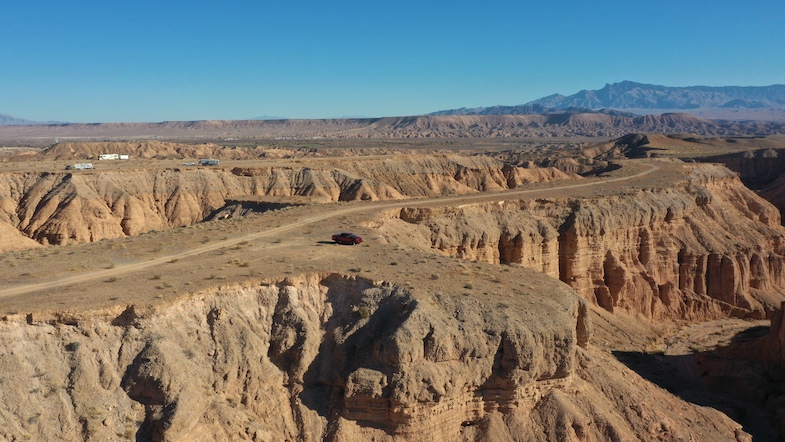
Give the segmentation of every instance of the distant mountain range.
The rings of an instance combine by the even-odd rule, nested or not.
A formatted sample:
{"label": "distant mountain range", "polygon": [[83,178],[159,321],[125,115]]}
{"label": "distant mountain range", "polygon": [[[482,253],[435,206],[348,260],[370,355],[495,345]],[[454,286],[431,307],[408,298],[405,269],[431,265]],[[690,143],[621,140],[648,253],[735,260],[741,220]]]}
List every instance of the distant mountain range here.
{"label": "distant mountain range", "polygon": [[40,124],[34,121],[17,118],[9,115],[0,114],[0,125],[19,125]]}
{"label": "distant mountain range", "polygon": [[[601,114],[613,117],[633,118],[644,115],[680,112],[686,112],[705,119],[731,121],[756,121],[785,123],[785,85],[757,86],[730,86],[714,87],[704,86],[672,87],[623,81],[618,83],[607,84],[600,90],[584,90],[569,96],[554,94],[520,105],[511,106],[499,105],[487,107],[465,108],[437,111],[426,116],[495,115],[553,115]],[[37,122],[0,114],[0,126],[22,125],[67,124],[59,122]],[[251,120],[277,121],[289,119],[276,116],[259,116]],[[346,118],[353,120],[361,118]]]}
{"label": "distant mountain range", "polygon": [[620,110],[632,110],[685,111],[701,109],[721,109],[726,110],[747,109],[751,110],[770,109],[785,109],[785,85],[776,85],[756,87],[731,86],[715,87],[704,86],[672,87],[638,83],[630,81],[625,81],[607,85],[598,90],[584,90],[569,96],[558,94],[550,95],[519,106],[499,106],[446,110],[435,112],[428,115],[488,115],[511,114],[583,113],[599,111],[613,115]]}
{"label": "distant mountain range", "polygon": [[51,121],[47,122],[41,122],[23,119],[4,114],[0,114],[0,126],[15,125],[28,125],[51,124],[62,124],[64,123]]}

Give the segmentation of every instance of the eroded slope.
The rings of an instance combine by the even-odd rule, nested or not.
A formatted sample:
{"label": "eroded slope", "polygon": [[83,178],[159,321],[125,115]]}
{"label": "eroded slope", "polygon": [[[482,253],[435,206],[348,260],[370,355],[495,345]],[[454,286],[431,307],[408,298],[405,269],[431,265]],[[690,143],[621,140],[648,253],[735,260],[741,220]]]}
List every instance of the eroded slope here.
{"label": "eroded slope", "polygon": [[263,196],[304,197],[323,202],[337,201],[405,199],[413,197],[471,193],[509,189],[528,183],[575,177],[553,169],[529,169],[507,166],[490,158],[453,155],[411,155],[398,158],[339,160],[304,166],[169,169],[121,170],[81,173],[6,173],[0,177],[0,220],[15,227],[26,236],[44,244],[65,244],[136,235],[143,232],[188,225],[204,220],[232,199]]}
{"label": "eroded slope", "polygon": [[[546,293],[481,299],[456,293],[424,293],[390,284],[333,275],[314,275],[222,287],[147,312],[135,309],[69,314],[33,314],[25,318],[8,318],[0,324],[0,339],[7,351],[0,355],[2,390],[0,435],[9,439],[121,440],[126,439],[159,440],[471,440],[620,440],[651,439],[748,440],[738,425],[720,413],[683,402],[650,384],[589,344],[590,330],[586,305],[564,285],[550,285]],[[540,285],[547,277],[519,268],[514,276]]]}
{"label": "eroded slope", "polygon": [[785,294],[785,236],[777,210],[741,184],[737,177],[726,169],[711,165],[685,166],[691,171],[688,177],[672,188],[653,187],[588,198],[551,198],[470,205],[454,208],[406,208],[391,213],[380,227],[386,235],[416,247],[428,247],[443,254],[487,262],[520,264],[560,279],[572,287],[585,298],[611,312],[618,309],[652,318],[704,319],[728,315],[762,318],[777,306]]}

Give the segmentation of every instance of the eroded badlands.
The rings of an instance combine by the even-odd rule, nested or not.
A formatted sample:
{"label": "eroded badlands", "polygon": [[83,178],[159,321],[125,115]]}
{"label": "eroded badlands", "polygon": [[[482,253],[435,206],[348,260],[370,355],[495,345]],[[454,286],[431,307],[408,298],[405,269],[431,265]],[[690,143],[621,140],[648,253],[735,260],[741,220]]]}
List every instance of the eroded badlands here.
{"label": "eroded badlands", "polygon": [[[0,290],[0,436],[11,440],[748,440],[782,435],[783,303],[785,299],[785,235],[779,211],[724,167],[670,159],[610,160],[618,166],[582,177],[567,169],[523,167],[466,152],[375,152],[331,156],[299,155],[282,159],[224,158],[217,168],[183,167],[181,159],[147,159],[85,172],[55,170],[72,160],[39,154],[26,170],[22,160],[3,171]],[[329,235],[347,229],[366,239],[359,246],[337,246]],[[722,380],[739,384],[733,395],[722,392]]]}

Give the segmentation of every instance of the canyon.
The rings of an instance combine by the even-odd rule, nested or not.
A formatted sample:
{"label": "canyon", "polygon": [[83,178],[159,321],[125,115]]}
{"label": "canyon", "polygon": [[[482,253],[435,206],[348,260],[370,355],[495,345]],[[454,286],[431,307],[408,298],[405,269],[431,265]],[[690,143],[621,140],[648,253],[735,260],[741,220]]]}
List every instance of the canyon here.
{"label": "canyon", "polygon": [[[632,159],[617,139],[610,148],[579,145],[578,154],[549,150],[554,157],[540,163],[501,149],[452,149],[370,144],[344,151],[320,148],[232,148],[159,142],[65,143],[15,156],[0,164],[1,259],[6,265],[0,272],[0,437],[10,440],[621,440],[773,440],[782,435],[785,274],[785,237],[780,210],[745,185],[749,177],[714,163],[688,162],[673,157]],[[130,163],[100,163],[94,171],[63,171],[64,166],[108,150],[134,154]],[[360,246],[330,245],[328,234],[346,230],[363,235]],[[182,161],[203,155],[222,158],[219,167],[187,167]],[[678,386],[661,379],[670,370],[695,377]],[[651,135],[643,145],[680,142]],[[731,381],[740,395],[721,391]]]}
{"label": "canyon", "polygon": [[576,199],[544,198],[432,209],[406,208],[391,214],[383,229],[414,247],[424,245],[439,253],[476,261],[521,265],[562,280],[588,300],[611,312],[617,309],[650,318],[703,320],[725,316],[762,318],[779,305],[779,298],[770,296],[771,292],[785,293],[785,236],[780,226],[780,213],[743,185],[735,174],[714,165],[685,166],[687,175],[682,182],[669,182],[667,187],[631,190],[618,195]]}

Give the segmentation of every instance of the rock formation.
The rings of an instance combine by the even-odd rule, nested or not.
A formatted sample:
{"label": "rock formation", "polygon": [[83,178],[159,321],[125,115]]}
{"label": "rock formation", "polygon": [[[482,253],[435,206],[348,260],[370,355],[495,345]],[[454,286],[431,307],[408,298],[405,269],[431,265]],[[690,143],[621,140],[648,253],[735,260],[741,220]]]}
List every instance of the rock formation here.
{"label": "rock formation", "polygon": [[391,218],[383,222],[382,230],[396,241],[415,247],[426,245],[443,254],[487,262],[518,264],[561,279],[589,301],[611,312],[617,309],[652,318],[704,319],[728,315],[761,318],[778,306],[785,288],[785,232],[780,226],[780,216],[776,209],[741,184],[736,175],[726,169],[711,165],[689,166],[691,176],[673,188],[650,188],[597,197],[569,199],[549,198],[463,206],[459,208],[405,208],[390,214]]}
{"label": "rock formation", "polygon": [[763,149],[755,151],[748,151],[735,154],[699,158],[701,161],[714,162],[720,163],[739,174],[742,181],[749,187],[758,191],[761,196],[776,206],[781,213],[785,213],[785,149]]}
{"label": "rock formation", "polygon": [[[335,275],[308,275],[247,285],[221,287],[149,311],[132,306],[115,311],[18,315],[0,322],[0,341],[6,351],[0,353],[0,437],[5,439],[66,440],[346,440],[628,440],[643,439],[750,440],[738,425],[717,411],[686,403],[636,376],[608,354],[591,348],[587,306],[563,284],[546,293],[481,300],[456,294],[421,293],[394,285]],[[544,277],[520,268],[516,276],[535,280]]]}
{"label": "rock formation", "polygon": [[95,241],[196,223],[223,207],[227,199],[251,196],[305,196],[326,201],[376,200],[397,199],[429,195],[457,194],[508,189],[527,183],[575,177],[553,169],[527,169],[508,166],[487,157],[466,157],[455,155],[413,155],[400,158],[370,159],[324,163],[321,167],[213,168],[113,171],[89,173],[4,173],[0,180],[0,221],[15,227],[30,238],[45,244],[63,244]]}
{"label": "rock formation", "polygon": [[619,137],[631,132],[688,133],[707,136],[780,134],[785,132],[785,126],[782,122],[752,121],[712,121],[685,113],[667,113],[659,115],[631,116],[596,113],[565,113],[550,114],[413,116],[355,119],[295,120],[256,120],[190,121],[151,123],[117,123],[20,126],[0,126],[0,140],[25,140],[46,138],[121,139],[136,138],[143,132],[148,138],[157,137],[168,139],[200,139],[239,138],[263,139],[292,137],[298,139],[331,138],[411,138],[550,137],[581,136]]}

